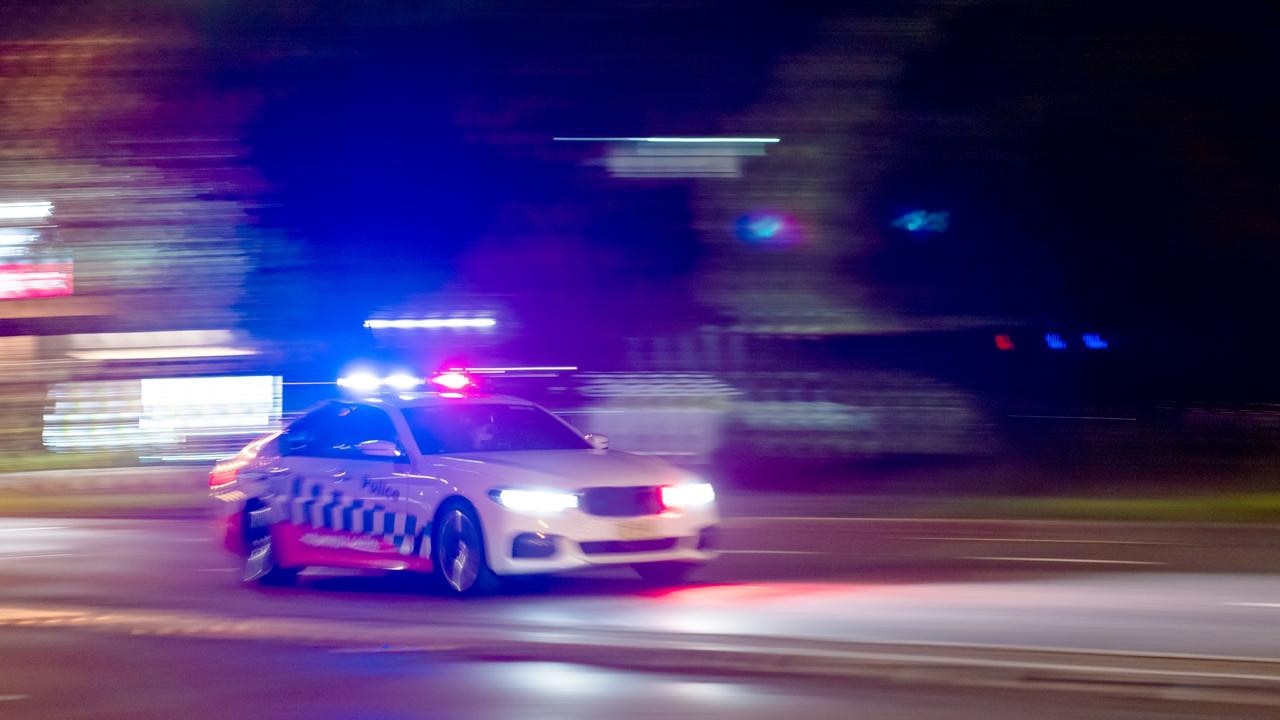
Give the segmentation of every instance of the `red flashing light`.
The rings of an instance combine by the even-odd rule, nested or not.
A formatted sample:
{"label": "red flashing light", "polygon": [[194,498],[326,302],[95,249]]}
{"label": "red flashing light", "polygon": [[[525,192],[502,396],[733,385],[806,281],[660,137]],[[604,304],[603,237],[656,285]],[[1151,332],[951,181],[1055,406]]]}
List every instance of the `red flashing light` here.
{"label": "red flashing light", "polygon": [[450,391],[459,391],[472,386],[473,382],[467,375],[457,372],[447,372],[432,377],[430,381],[433,384]]}
{"label": "red flashing light", "polygon": [[1014,351],[1015,345],[1010,335],[1004,334],[999,334],[995,336],[995,344],[997,349],[1001,351]]}

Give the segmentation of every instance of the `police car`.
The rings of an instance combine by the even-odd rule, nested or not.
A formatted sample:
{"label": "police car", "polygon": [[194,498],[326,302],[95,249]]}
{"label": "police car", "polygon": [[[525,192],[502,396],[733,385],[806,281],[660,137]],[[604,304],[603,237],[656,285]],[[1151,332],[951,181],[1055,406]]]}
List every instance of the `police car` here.
{"label": "police car", "polygon": [[217,464],[210,475],[210,492],[225,523],[225,545],[242,558],[245,582],[289,583],[307,566],[433,572],[451,592],[466,595],[495,589],[501,576],[550,573],[606,566],[630,565],[645,579],[673,583],[715,556],[714,541],[718,517],[713,486],[662,460],[610,450],[604,436],[584,434],[538,405],[518,398],[480,393],[467,377],[449,373],[434,379],[436,392],[408,392],[321,403],[277,433],[255,440],[235,457]]}

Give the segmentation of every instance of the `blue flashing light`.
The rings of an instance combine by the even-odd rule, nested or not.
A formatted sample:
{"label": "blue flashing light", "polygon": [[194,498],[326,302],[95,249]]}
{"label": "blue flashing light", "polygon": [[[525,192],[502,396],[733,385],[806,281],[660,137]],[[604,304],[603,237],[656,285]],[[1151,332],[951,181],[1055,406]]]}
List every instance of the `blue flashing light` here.
{"label": "blue flashing light", "polygon": [[784,215],[770,212],[752,213],[741,216],[736,222],[736,234],[742,241],[754,244],[763,245],[783,246],[794,244],[798,238],[794,222]]}
{"label": "blue flashing light", "polygon": [[746,228],[749,235],[754,238],[764,240],[771,239],[777,236],[783,226],[782,219],[775,216],[765,216],[748,221]]}
{"label": "blue flashing light", "polygon": [[1082,340],[1086,347],[1091,350],[1103,350],[1109,347],[1108,341],[1103,338],[1098,334],[1094,333],[1086,333],[1082,335]]}
{"label": "blue flashing light", "polygon": [[949,228],[950,220],[950,213],[945,211],[932,212],[921,209],[908,212],[899,217],[892,222],[893,226],[915,233],[931,232],[938,233],[946,232]]}
{"label": "blue flashing light", "polygon": [[1044,337],[1047,347],[1051,350],[1063,350],[1067,349],[1067,344],[1058,333],[1047,333]]}

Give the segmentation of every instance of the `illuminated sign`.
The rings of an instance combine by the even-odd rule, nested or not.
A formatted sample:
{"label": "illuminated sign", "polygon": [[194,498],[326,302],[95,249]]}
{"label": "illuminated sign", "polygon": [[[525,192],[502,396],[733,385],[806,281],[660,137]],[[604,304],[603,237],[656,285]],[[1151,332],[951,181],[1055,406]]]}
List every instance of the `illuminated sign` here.
{"label": "illuminated sign", "polygon": [[0,300],[15,299],[46,298],[71,295],[73,291],[73,263],[7,264],[0,265]]}

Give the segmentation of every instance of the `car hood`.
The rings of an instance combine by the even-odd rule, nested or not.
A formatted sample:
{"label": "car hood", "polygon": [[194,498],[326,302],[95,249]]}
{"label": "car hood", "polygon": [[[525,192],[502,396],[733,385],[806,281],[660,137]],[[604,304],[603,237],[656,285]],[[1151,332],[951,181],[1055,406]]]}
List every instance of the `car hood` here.
{"label": "car hood", "polygon": [[425,460],[425,472],[456,482],[481,482],[493,487],[508,486],[542,487],[567,490],[576,490],[589,487],[652,485],[670,484],[685,480],[691,475],[660,459],[619,452],[618,451],[570,450],[513,451],[430,456]]}

